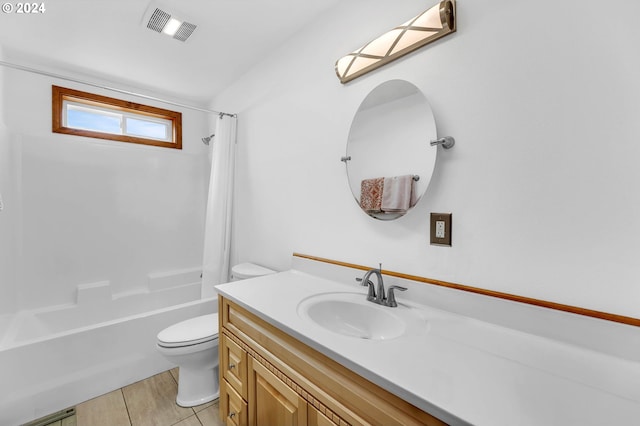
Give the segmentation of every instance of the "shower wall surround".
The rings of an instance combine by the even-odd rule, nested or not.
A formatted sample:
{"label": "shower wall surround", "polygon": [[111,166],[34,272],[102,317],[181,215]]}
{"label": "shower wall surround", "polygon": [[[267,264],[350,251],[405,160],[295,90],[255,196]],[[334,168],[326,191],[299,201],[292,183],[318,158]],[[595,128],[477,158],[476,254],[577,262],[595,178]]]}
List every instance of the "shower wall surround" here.
{"label": "shower wall surround", "polygon": [[[289,268],[291,252],[299,252],[371,266],[383,261],[383,268],[493,290],[640,318],[640,251],[638,241],[640,233],[640,167],[638,104],[640,93],[638,42],[640,30],[634,19],[640,12],[640,3],[615,0],[607,6],[621,11],[614,27],[595,32],[592,23],[602,21],[602,3],[595,0],[541,1],[533,9],[523,2],[457,1],[458,32],[342,86],[335,78],[334,59],[368,42],[372,34],[379,34],[421,12],[424,5],[411,0],[346,2],[301,32],[217,97],[210,106],[239,112],[239,127],[235,254],[238,261],[253,261],[280,270]],[[401,78],[416,85],[429,100],[441,135],[455,135],[456,149],[440,152],[430,186],[421,202],[405,216],[392,222],[372,221],[361,212],[345,182],[344,164],[340,161],[353,117],[361,101],[377,84]],[[457,220],[452,248],[429,245],[429,213],[453,212]],[[366,8],[367,20],[358,19]]]}
{"label": "shower wall surround", "polygon": [[[0,314],[76,302],[77,286],[108,281],[114,297],[148,291],[149,275],[199,268],[202,263],[202,240],[209,169],[207,149],[199,139],[212,126],[206,114],[183,109],[183,150],[178,150],[55,134],[51,133],[51,85],[56,84],[114,97],[110,92],[11,69],[0,69],[2,80],[1,115],[7,127],[0,126],[0,185],[5,201],[5,211],[0,214],[0,252],[3,256],[0,274]],[[159,102],[143,101],[154,106],[167,107]],[[14,233],[14,239],[4,237],[7,230]]]}

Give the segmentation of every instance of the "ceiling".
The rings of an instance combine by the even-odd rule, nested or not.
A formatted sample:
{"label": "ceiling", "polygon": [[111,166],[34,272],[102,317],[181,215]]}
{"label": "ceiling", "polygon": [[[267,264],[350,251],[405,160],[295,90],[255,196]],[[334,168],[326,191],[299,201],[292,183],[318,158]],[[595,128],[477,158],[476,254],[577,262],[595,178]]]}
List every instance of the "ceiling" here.
{"label": "ceiling", "polygon": [[[44,2],[46,10],[39,14],[1,13],[0,18],[0,41],[6,61],[34,67],[83,75],[159,93],[182,100],[204,105],[228,85],[259,62],[324,12],[338,4],[338,0],[164,0],[158,2],[149,0],[56,0]],[[151,4],[197,25],[197,29],[185,43],[148,29],[142,19]]]}

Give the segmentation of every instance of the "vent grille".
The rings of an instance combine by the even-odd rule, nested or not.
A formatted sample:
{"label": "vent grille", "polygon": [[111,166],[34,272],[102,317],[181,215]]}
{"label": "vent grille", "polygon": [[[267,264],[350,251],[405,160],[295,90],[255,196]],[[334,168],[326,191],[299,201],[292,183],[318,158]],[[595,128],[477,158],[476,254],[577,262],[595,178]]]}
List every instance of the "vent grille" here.
{"label": "vent grille", "polygon": [[156,8],[149,20],[147,24],[147,28],[148,28],[159,33],[163,30],[164,27],[171,17],[170,14],[158,8]]}
{"label": "vent grille", "polygon": [[177,31],[174,36],[175,39],[185,42],[189,36],[193,33],[197,26],[188,22],[183,22],[182,24]]}
{"label": "vent grille", "polygon": [[[184,42],[191,36],[196,29],[197,25],[185,21],[182,16],[174,16],[170,13],[164,10],[164,6],[158,4],[154,4],[149,6],[145,14],[141,23],[144,26],[158,33],[163,33],[163,32],[177,40]],[[180,22],[180,25],[175,33],[165,31],[166,26],[172,24],[173,20]]]}

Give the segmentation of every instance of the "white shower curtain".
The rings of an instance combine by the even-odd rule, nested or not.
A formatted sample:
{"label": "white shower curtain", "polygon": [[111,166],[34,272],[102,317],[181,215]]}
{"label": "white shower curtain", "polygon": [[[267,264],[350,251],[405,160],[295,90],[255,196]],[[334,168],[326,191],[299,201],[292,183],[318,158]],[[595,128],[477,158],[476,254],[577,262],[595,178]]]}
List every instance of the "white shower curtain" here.
{"label": "white shower curtain", "polygon": [[216,294],[214,286],[229,281],[231,231],[236,135],[237,118],[221,114],[217,119],[215,136],[211,141],[210,154],[212,163],[206,214],[203,262],[202,285],[202,297],[210,297]]}

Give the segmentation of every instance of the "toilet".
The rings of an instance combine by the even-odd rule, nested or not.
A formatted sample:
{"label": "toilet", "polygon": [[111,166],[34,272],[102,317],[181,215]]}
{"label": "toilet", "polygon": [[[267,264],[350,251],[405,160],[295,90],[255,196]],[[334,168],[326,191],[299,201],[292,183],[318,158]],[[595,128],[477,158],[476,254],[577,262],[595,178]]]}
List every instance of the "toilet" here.
{"label": "toilet", "polygon": [[[209,402],[219,397],[218,369],[219,365],[218,340],[218,314],[214,313],[193,318],[172,325],[159,332],[157,336],[157,349],[164,356],[179,367],[178,393],[176,399],[178,405],[184,407],[191,407]],[[251,263],[243,263],[232,267],[232,281],[257,277],[275,273],[273,270]]]}

